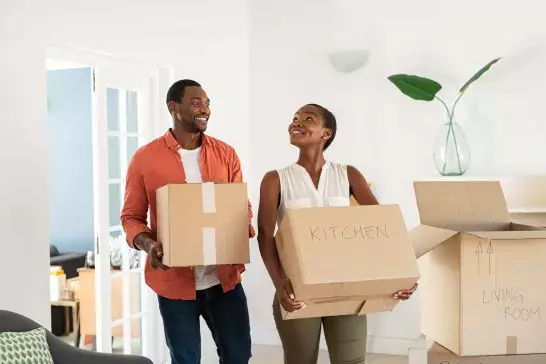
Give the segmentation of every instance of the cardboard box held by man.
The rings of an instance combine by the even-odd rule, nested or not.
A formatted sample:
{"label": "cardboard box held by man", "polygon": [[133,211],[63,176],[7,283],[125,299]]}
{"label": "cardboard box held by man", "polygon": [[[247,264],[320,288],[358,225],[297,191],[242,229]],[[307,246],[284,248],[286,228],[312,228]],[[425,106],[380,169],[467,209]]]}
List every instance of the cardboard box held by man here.
{"label": "cardboard box held by man", "polygon": [[230,264],[243,264],[249,262],[248,196],[246,184],[242,183],[217,184],[213,183],[201,184],[175,184],[167,185],[157,190],[157,198],[158,240],[162,242],[164,251],[163,262],[167,265],[173,267],[190,267],[207,265]]}

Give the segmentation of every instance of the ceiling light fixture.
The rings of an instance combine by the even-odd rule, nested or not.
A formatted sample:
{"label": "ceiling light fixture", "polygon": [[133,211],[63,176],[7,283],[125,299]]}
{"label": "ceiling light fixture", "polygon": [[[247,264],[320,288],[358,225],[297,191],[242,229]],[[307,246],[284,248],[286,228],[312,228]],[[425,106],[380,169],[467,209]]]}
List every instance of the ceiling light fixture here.
{"label": "ceiling light fixture", "polygon": [[351,73],[356,71],[362,67],[366,64],[370,56],[370,52],[365,49],[352,49],[350,50],[346,50],[335,52],[329,54],[329,59],[330,63],[335,70],[342,73]]}

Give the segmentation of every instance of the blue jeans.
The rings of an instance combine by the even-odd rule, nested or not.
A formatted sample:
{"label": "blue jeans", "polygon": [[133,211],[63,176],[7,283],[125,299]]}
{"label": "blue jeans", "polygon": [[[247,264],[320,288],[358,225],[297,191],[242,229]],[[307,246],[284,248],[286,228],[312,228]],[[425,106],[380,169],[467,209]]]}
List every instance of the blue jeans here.
{"label": "blue jeans", "polygon": [[200,364],[201,356],[200,316],[202,316],[210,330],[217,347],[220,364],[248,364],[251,357],[251,343],[249,317],[246,296],[241,283],[232,290],[224,293],[220,285],[215,286],[205,290],[197,291],[197,300],[173,300],[158,296],[159,302],[159,307],[163,320],[167,345],[170,350],[172,364]]}

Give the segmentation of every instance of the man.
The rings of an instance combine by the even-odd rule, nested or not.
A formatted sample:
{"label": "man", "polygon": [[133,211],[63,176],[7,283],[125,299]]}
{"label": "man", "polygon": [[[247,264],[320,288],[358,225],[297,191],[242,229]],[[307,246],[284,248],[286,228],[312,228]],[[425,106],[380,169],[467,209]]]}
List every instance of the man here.
{"label": "man", "polygon": [[[127,174],[125,201],[121,216],[121,221],[131,247],[145,251],[148,255],[145,271],[146,282],[158,295],[160,312],[163,318],[165,337],[170,351],[173,364],[199,364],[201,355],[200,316],[204,318],[216,344],[221,364],[247,364],[251,356],[251,344],[249,318],[246,297],[241,284],[241,274],[245,269],[244,265],[225,265],[189,268],[171,268],[162,263],[163,251],[161,242],[156,241],[156,190],[164,185],[174,183],[226,182],[242,182],[242,173],[239,159],[233,148],[222,142],[205,134],[210,114],[210,101],[200,84],[191,80],[180,80],[172,85],[167,94],[167,105],[172,117],[173,127],[164,135],[138,150],[132,158]],[[252,212],[249,203],[248,211],[249,221],[249,237],[255,234],[251,224]],[[150,212],[150,229],[147,224],[148,208]]]}

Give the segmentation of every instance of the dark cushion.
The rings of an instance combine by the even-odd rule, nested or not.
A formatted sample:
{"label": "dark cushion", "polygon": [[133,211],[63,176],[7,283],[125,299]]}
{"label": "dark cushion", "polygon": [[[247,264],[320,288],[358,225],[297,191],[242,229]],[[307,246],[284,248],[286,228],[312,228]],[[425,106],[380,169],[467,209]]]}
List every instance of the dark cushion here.
{"label": "dark cushion", "polygon": [[54,245],[50,245],[50,257],[58,256],[60,254],[58,250]]}

